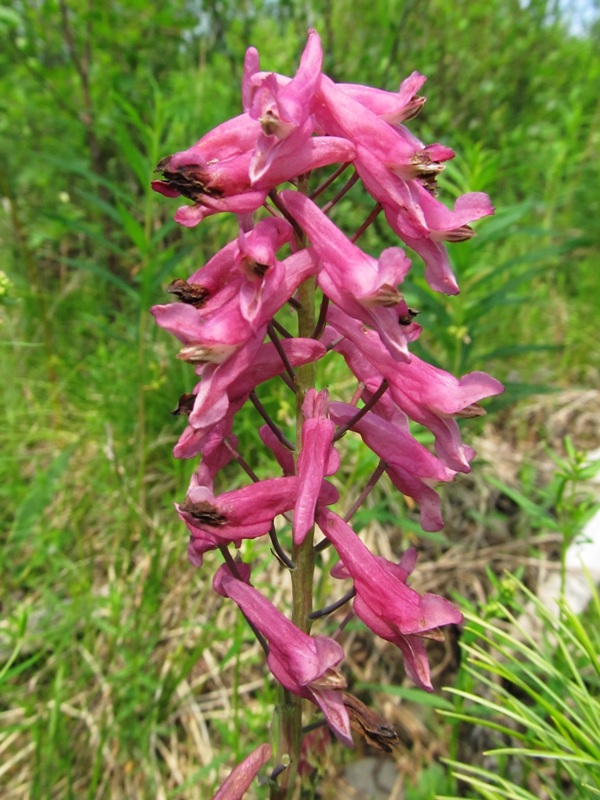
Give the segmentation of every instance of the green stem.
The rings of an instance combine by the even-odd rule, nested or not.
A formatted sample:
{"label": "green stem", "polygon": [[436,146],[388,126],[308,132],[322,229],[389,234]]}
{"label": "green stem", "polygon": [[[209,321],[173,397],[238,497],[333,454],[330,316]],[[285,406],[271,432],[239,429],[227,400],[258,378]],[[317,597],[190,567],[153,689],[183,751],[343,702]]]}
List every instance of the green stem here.
{"label": "green stem", "polygon": [[[271,790],[271,800],[291,800],[294,791],[302,741],[302,699],[280,687],[279,696],[279,734],[277,763],[289,759],[289,766],[282,774],[278,785]],[[310,531],[301,545],[293,545],[292,558],[297,568],[292,572],[292,590],[293,594],[292,621],[298,628],[306,633],[310,633],[313,592],[313,583],[315,556],[313,545],[314,531]],[[300,305],[298,313],[298,337],[310,337],[315,327],[315,305],[316,283],[314,278],[310,278],[299,287],[298,298]],[[297,385],[296,432],[296,456],[300,452],[303,421],[302,406],[307,389],[315,387],[316,366],[313,362],[296,368]]]}

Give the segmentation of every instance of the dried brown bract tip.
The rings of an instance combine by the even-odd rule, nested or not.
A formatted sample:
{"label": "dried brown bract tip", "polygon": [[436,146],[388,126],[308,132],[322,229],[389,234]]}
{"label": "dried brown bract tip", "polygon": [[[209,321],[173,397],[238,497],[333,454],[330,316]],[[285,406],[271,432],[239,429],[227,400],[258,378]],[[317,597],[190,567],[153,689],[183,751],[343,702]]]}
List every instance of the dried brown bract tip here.
{"label": "dried brown bract tip", "polygon": [[192,393],[186,393],[181,395],[178,401],[177,407],[170,413],[173,415],[189,415],[193,409],[195,399],[196,395]]}
{"label": "dried brown bract tip", "polygon": [[352,730],[365,739],[368,744],[382,751],[389,752],[400,743],[397,732],[387,720],[373,711],[356,697],[344,691],[343,696],[344,705],[348,713]]}
{"label": "dried brown bract tip", "polygon": [[194,283],[189,283],[185,280],[179,278],[174,280],[167,286],[165,292],[176,295],[181,302],[194,306],[196,308],[200,308],[204,306],[209,295],[209,290],[200,284]]}
{"label": "dried brown bract tip", "polygon": [[414,309],[408,308],[406,314],[400,315],[398,320],[400,325],[405,326],[409,325],[413,322],[416,317],[420,312]]}
{"label": "dried brown bract tip", "polygon": [[207,526],[215,527],[220,526],[225,524],[227,520],[216,507],[207,501],[193,502],[186,498],[179,506],[180,511],[185,513]]}

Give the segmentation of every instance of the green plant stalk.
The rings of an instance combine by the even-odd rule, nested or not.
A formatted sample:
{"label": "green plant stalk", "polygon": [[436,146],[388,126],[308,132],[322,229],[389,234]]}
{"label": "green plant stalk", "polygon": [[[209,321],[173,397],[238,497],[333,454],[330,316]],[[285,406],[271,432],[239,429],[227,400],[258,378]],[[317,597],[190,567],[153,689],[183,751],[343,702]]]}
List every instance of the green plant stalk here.
{"label": "green plant stalk", "polygon": [[[277,763],[281,763],[289,758],[289,764],[281,775],[279,785],[271,790],[271,800],[291,800],[294,792],[302,739],[302,698],[295,695],[280,687],[279,692],[279,734]],[[310,632],[311,623],[309,616],[312,610],[314,569],[315,561],[313,542],[314,529],[309,532],[302,545],[292,545],[292,559],[296,565],[292,573],[292,621],[298,628],[306,633]],[[316,284],[314,278],[310,278],[299,287],[298,298],[301,305],[298,314],[298,337],[310,337],[315,328],[315,304]],[[306,391],[315,386],[316,365],[312,363],[297,368],[296,425],[296,454],[300,452],[303,420],[302,407]]]}

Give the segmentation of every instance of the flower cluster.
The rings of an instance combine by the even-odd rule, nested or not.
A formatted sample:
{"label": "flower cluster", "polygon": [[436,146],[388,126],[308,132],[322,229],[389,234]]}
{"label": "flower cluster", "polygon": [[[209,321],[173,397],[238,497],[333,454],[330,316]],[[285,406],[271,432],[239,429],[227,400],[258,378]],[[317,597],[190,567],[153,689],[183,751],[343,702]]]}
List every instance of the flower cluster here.
{"label": "flower cluster", "polygon": [[[355,241],[381,211],[400,241],[422,258],[430,288],[450,294],[459,291],[443,242],[465,240],[474,234],[469,223],[493,212],[487,195],[478,192],[461,196],[451,211],[436,198],[436,177],[453,152],[440,144],[425,145],[402,124],[417,115],[425,99],[416,94],[426,79],[414,71],[394,93],[360,85],[336,83],[322,73],[322,50],[318,33],[311,31],[297,72],[292,78],[260,71],[256,49],[247,50],[242,88],[243,113],[212,130],[189,149],[164,158],[157,167],[164,177],[152,186],[166,197],[184,196],[193,202],[178,209],[174,219],[190,228],[214,213],[237,214],[240,234],[187,279],[175,279],[167,289],[180,301],[152,308],[157,323],[182,343],[178,357],[194,366],[198,381],[192,392],[181,397],[176,413],[187,415],[187,425],[174,450],[178,458],[202,457],[186,496],[176,509],[190,532],[189,559],[198,568],[207,550],[220,549],[226,559],[213,580],[214,589],[237,604],[264,645],[271,673],[287,691],[318,705],[335,737],[352,746],[345,681],[338,667],[345,653],[336,638],[310,634],[310,620],[295,625],[250,584],[250,567],[229,554],[244,540],[269,535],[283,567],[296,568],[277,535],[289,520],[294,554],[308,547],[314,557],[329,543],[340,556],[332,577],[352,579],[353,612],[375,633],[400,648],[409,677],[423,689],[432,689],[424,640],[441,636],[439,627],[462,621],[461,613],[442,597],[418,593],[406,584],[417,554],[410,549],[395,564],[371,553],[348,524],[356,505],[344,515],[337,489],[328,479],[341,468],[336,444],[348,430],[356,432],[381,461],[363,497],[384,471],[402,494],[417,501],[423,530],[438,531],[443,525],[435,484],[451,481],[457,472],[468,472],[474,451],[462,443],[456,418],[483,413],[478,401],[502,391],[500,383],[483,373],[472,373],[458,379],[410,354],[410,345],[422,331],[399,289],[412,264],[402,246],[386,248],[377,258],[362,251]],[[235,415],[250,399],[267,423],[260,430],[261,439],[278,464],[278,475],[259,481],[239,452],[234,430]],[[254,389],[278,375],[297,396],[298,420],[295,442],[289,440],[261,405]],[[359,384],[353,397],[333,400],[301,371],[331,353],[340,355]],[[350,239],[327,215],[358,181],[376,202],[363,227]],[[215,475],[234,458],[249,474],[249,484],[236,490],[215,495]],[[435,454],[413,437],[411,422],[427,427],[434,436]],[[352,176],[327,204],[317,202],[348,168]],[[285,307],[297,315],[299,336],[289,331],[277,314]],[[311,173],[328,165],[337,165],[321,186],[310,185]],[[315,524],[325,539],[313,549]],[[254,772],[269,758],[261,751]],[[317,322],[313,304],[321,302]]]}

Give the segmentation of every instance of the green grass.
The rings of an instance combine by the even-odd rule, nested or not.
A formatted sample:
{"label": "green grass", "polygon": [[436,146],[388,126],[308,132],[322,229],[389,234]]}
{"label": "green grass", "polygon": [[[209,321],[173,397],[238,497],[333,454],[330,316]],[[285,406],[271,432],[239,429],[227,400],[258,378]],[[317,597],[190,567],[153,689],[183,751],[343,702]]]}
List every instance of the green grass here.
{"label": "green grass", "polygon": [[[552,800],[559,800],[566,796],[585,800],[600,794],[600,672],[598,668],[600,597],[595,589],[585,623],[563,601],[558,620],[554,608],[549,608],[517,582],[514,589],[522,594],[511,606],[498,602],[493,618],[482,619],[481,615],[469,614],[463,651],[467,661],[462,681],[469,689],[453,688],[449,690],[455,702],[456,709],[439,713],[468,727],[477,726],[490,732],[484,754],[496,767],[454,759],[448,761],[455,778],[475,790],[475,796],[495,800],[506,797],[528,800],[544,795]],[[541,623],[541,636],[533,636],[519,617],[528,600],[533,606],[534,614]],[[439,800],[451,800],[447,794]]]}

